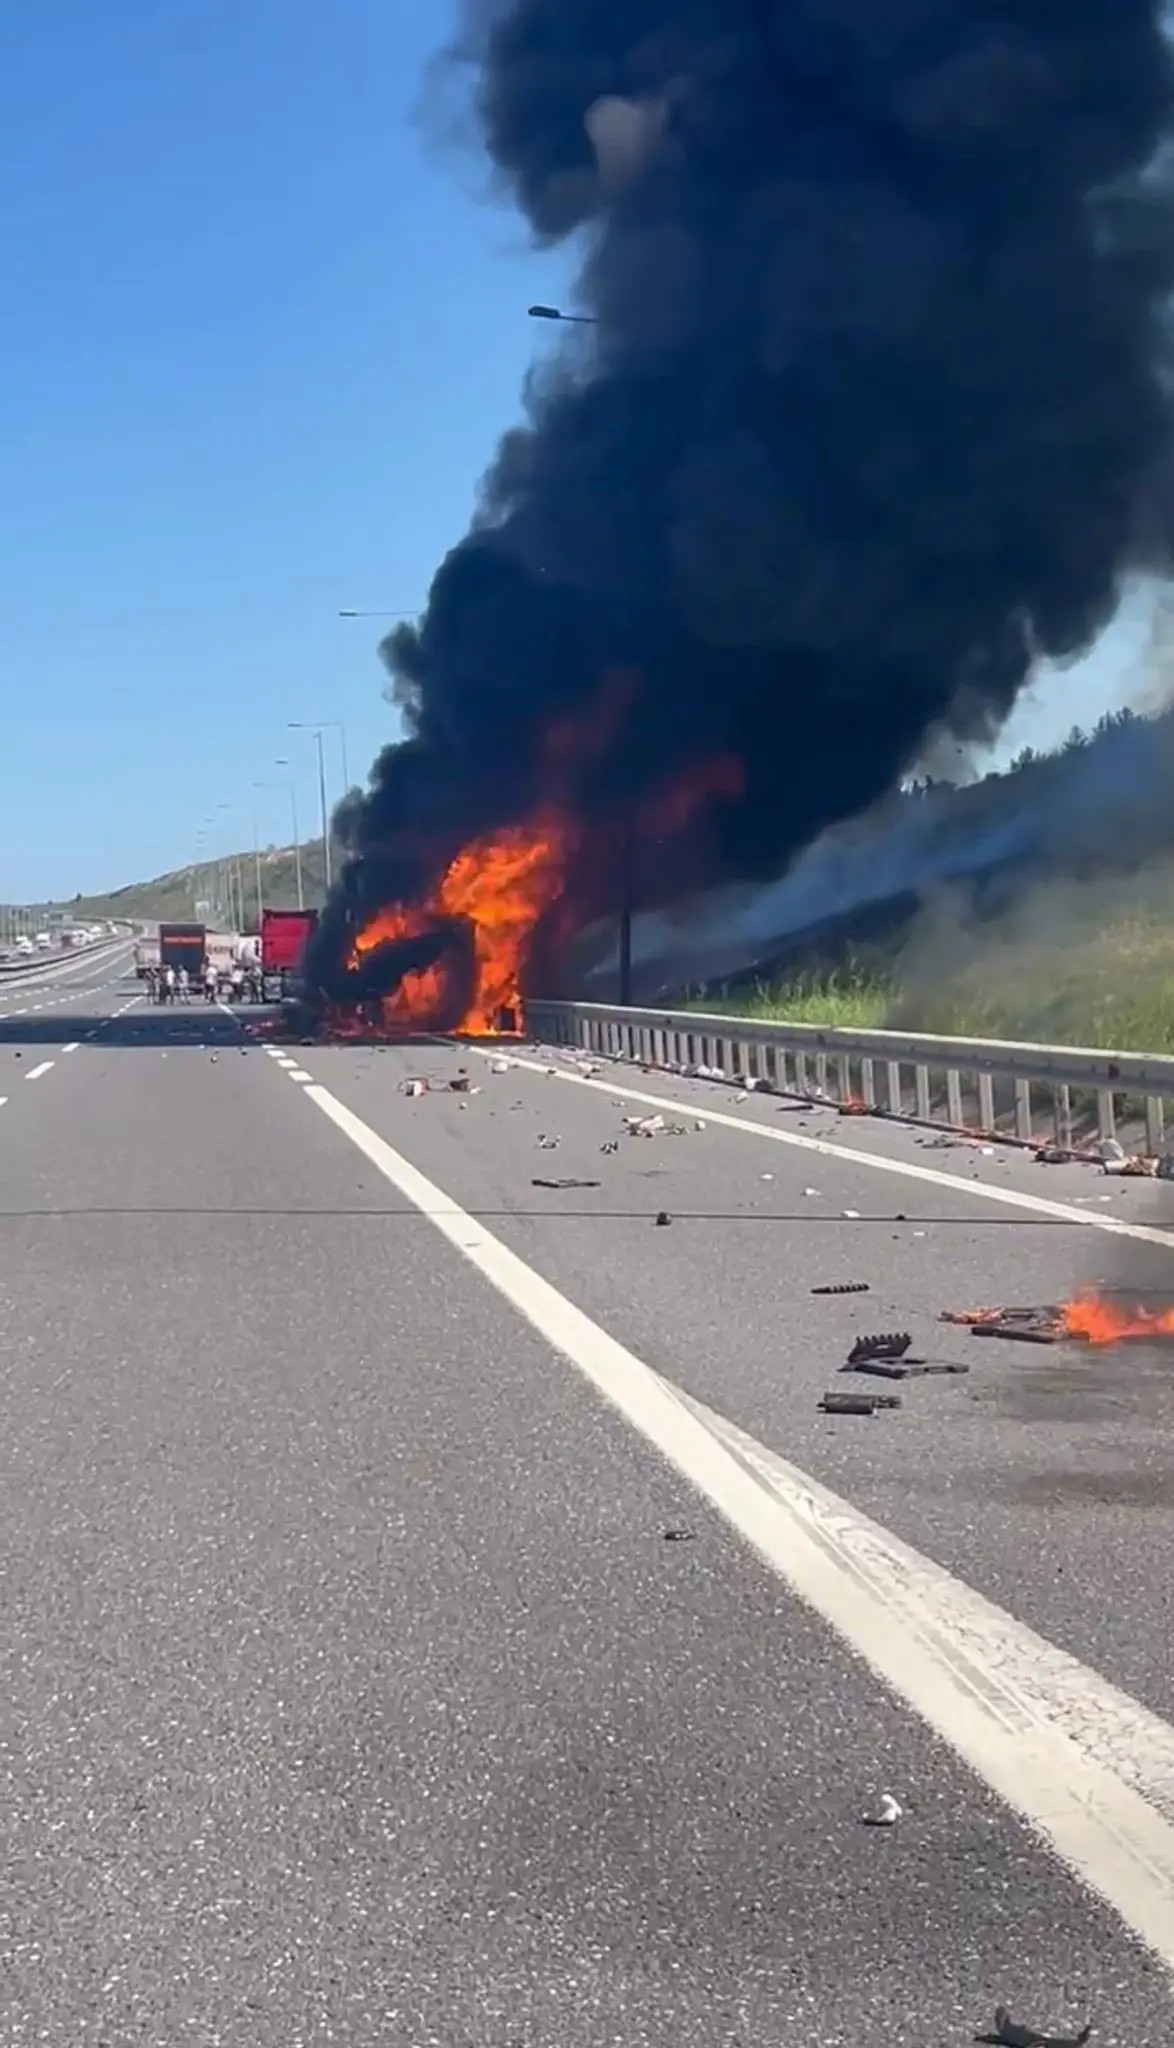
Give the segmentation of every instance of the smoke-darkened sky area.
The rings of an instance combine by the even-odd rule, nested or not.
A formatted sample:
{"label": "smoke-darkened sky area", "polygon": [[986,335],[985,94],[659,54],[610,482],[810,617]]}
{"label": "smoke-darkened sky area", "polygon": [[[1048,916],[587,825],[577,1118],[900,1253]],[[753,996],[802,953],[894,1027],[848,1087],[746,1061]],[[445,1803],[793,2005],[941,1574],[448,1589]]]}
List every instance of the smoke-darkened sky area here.
{"label": "smoke-darkened sky area", "polygon": [[[527,392],[527,424],[504,437],[473,528],[439,567],[422,623],[394,634],[385,651],[412,736],[380,757],[371,796],[349,822],[351,903],[362,911],[418,896],[460,844],[557,796],[602,843],[631,801],[717,759],[741,763],[741,794],[725,775],[705,815],[705,879],[775,875],[828,824],[857,812],[898,779],[938,724],[967,735],[998,728],[1037,658],[1081,651],[1111,616],[1126,572],[1170,565],[1172,510],[1167,302],[1174,263],[1174,186],[1164,154],[1174,103],[1161,8],[1151,0],[482,0],[467,7],[450,65],[472,100],[497,183],[542,243],[570,240],[583,253],[576,307],[594,317]],[[618,864],[584,861],[582,907],[605,908]],[[645,864],[652,891],[698,878],[695,859]],[[551,745],[567,718],[587,722],[591,745]]]}

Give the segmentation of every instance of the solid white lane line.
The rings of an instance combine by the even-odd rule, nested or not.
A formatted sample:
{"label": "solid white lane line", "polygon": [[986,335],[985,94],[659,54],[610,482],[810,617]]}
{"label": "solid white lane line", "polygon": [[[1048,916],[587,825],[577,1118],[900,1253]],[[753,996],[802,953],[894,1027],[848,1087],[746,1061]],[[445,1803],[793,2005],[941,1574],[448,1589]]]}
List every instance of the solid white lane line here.
{"label": "solid white lane line", "polygon": [[42,1062],[29,1071],[25,1076],[26,1081],[35,1081],[50,1071],[55,1063],[50,1060]]}
{"label": "solid white lane line", "polygon": [[[795,1132],[778,1130],[711,1107],[708,1102],[685,1102],[633,1088],[625,1083],[621,1069],[610,1079],[598,1080],[511,1053],[506,1055],[515,1067],[543,1075],[554,1074],[558,1080],[680,1117],[688,1109],[707,1123],[835,1160],[910,1179],[969,1198],[975,1198],[1062,1221],[1174,1249],[1174,1225],[1166,1230],[1091,1212],[1074,1206],[1027,1193],[954,1177],[938,1169],[873,1154]],[[461,1044],[462,1054],[471,1052],[484,1059],[502,1056],[499,1050]]]}
{"label": "solid white lane line", "polygon": [[[1137,1788],[1168,1798],[1173,1732],[1070,1659],[1059,1684],[1040,1685],[1060,1654],[1001,1612],[780,1459],[756,1471],[727,1425],[701,1412],[560,1293],[321,1085],[303,1092],[441,1235],[697,1489],[804,1603],[816,1611],[1056,1852],[1170,1967],[1174,1968],[1174,1827]],[[1082,1708],[1092,1698],[1114,1703],[1108,1730]]]}

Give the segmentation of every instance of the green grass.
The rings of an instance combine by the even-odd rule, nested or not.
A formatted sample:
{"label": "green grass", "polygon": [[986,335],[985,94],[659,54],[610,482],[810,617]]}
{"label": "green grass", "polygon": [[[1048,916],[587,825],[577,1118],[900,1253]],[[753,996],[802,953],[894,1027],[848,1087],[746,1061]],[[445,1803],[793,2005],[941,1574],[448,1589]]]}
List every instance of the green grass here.
{"label": "green grass", "polygon": [[1034,930],[999,935],[979,928],[968,934],[924,935],[890,960],[859,962],[833,972],[808,971],[721,998],[697,997],[691,1007],[731,1014],[833,1027],[882,1028],[1174,1054],[1174,924],[1155,905],[1120,905],[1115,916],[1094,928],[1076,929],[1063,917],[1052,932],[1040,917]]}
{"label": "green grass", "polygon": [[849,967],[830,973],[806,972],[773,984],[758,982],[746,991],[724,997],[708,996],[696,1000],[691,1006],[717,1014],[742,1016],[765,1020],[807,1023],[829,1027],[879,1028],[886,1022],[892,990],[883,980],[863,968]]}

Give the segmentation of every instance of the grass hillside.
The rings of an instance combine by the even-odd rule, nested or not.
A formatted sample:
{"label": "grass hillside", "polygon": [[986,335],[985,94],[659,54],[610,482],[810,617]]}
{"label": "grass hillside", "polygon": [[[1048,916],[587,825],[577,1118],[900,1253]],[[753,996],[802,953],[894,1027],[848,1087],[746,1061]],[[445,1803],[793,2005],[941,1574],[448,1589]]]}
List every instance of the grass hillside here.
{"label": "grass hillside", "polygon": [[919,1030],[946,1034],[1174,1054],[1174,854],[1165,854],[1131,875],[1039,881],[994,918],[974,918],[956,895],[946,892],[926,905],[901,936],[828,963],[798,964],[725,991],[706,991],[693,999],[700,1009],[833,1026]]}
{"label": "grass hillside", "polygon": [[[242,888],[246,928],[256,927],[257,899],[254,856],[251,850],[218,862],[192,864],[145,882],[133,883],[106,893],[76,897],[58,906],[84,922],[87,918],[125,918],[147,921],[194,919],[198,902],[217,906],[226,918],[228,913],[227,869],[232,867],[234,895],[238,869]],[[269,908],[294,908],[297,904],[296,862],[293,848],[267,848],[260,855],[262,899]],[[324,863],[321,843],[315,842],[300,849],[304,900],[307,905],[320,905],[324,896]]]}

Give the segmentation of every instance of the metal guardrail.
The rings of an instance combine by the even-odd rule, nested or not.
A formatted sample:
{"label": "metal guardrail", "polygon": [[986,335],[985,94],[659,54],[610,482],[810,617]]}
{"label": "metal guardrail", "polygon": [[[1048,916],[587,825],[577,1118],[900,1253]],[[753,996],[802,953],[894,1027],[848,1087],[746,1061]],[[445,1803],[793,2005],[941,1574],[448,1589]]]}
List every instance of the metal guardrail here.
{"label": "metal guardrail", "polygon": [[1119,1116],[1144,1113],[1147,1150],[1154,1155],[1164,1150],[1167,1106],[1174,1103],[1174,1057],[878,1030],[854,1030],[755,1020],[708,1013],[612,1007],[589,1003],[531,1001],[526,1004],[526,1029],[534,1038],[672,1071],[719,1070],[724,1078],[754,1082],[785,1095],[856,1101],[894,1117],[1038,1143],[1037,1109],[1046,1098],[1056,1145],[1071,1148],[1078,1124],[1092,1126],[1103,1140],[1116,1137]]}
{"label": "metal guardrail", "polygon": [[37,976],[53,969],[59,969],[71,960],[98,957],[127,943],[125,939],[106,939],[87,946],[56,949],[48,954],[38,954],[0,963],[0,980],[14,979],[26,976]]}

